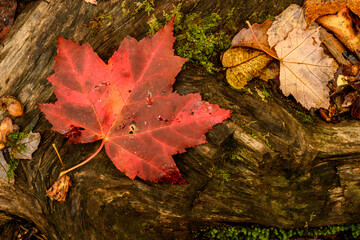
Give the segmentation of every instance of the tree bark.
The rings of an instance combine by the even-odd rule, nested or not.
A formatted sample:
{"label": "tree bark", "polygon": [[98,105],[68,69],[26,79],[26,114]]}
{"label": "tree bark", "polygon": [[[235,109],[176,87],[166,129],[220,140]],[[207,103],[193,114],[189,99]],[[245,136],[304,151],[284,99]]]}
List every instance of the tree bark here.
{"label": "tree bark", "polygon": [[[57,178],[61,170],[61,165],[50,144],[56,143],[67,169],[85,159],[95,151],[100,143],[69,145],[66,138],[51,130],[51,125],[40,112],[35,103],[55,102],[51,84],[45,79],[52,74],[56,52],[56,38],[61,35],[78,43],[89,42],[102,59],[107,60],[117,48],[126,34],[142,39],[148,30],[147,22],[153,17],[144,11],[135,12],[136,6],[133,1],[103,0],[95,7],[82,1],[64,0],[27,2],[20,5],[20,10],[12,30],[0,47],[0,95],[14,95],[25,105],[25,116],[15,120],[22,130],[40,132],[43,139],[32,160],[20,162],[14,186],[0,182],[0,226],[17,217],[33,223],[50,239],[190,239],[193,230],[225,224],[255,223],[284,228],[312,227],[360,222],[360,216],[352,213],[360,211],[360,156],[360,121],[347,119],[337,124],[329,124],[316,117],[315,124],[305,124],[293,109],[299,107],[294,100],[283,97],[275,84],[253,81],[248,84],[250,91],[237,91],[229,87],[222,71],[210,74],[195,64],[187,64],[187,68],[178,75],[174,89],[181,94],[200,92],[204,99],[231,111],[231,118],[216,126],[207,135],[208,143],[189,149],[185,154],[173,156],[182,174],[189,184],[185,185],[156,184],[138,179],[131,180],[114,167],[104,151],[88,164],[71,173],[72,185],[65,203],[53,202],[44,194]],[[303,2],[286,0],[224,1],[189,0],[183,3],[181,11],[185,14],[199,12],[203,17],[217,11],[223,18],[233,7],[239,29],[234,30],[233,35],[244,26],[244,20],[278,14],[291,3]],[[112,25],[99,25],[95,34],[89,24],[90,19],[100,13],[113,15]],[[154,14],[161,19],[162,11],[170,12],[180,1],[155,1]],[[272,95],[264,101],[255,91],[264,88]]]}

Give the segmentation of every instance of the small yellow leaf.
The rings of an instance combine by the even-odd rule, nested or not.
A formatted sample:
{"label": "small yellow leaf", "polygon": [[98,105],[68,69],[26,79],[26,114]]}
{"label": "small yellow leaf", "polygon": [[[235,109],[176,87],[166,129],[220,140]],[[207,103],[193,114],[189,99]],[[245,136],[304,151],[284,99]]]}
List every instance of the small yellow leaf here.
{"label": "small yellow leaf", "polygon": [[262,70],[274,59],[263,52],[248,48],[237,47],[239,48],[231,48],[227,50],[224,54],[222,58],[222,63],[225,68],[227,68],[226,73],[226,77],[229,84],[233,87],[237,89],[242,89],[246,85],[248,81],[255,77],[260,76]]}
{"label": "small yellow leaf", "polygon": [[342,85],[346,85],[348,84],[347,77],[346,77],[343,75],[339,75],[337,79],[337,87],[344,86]]}

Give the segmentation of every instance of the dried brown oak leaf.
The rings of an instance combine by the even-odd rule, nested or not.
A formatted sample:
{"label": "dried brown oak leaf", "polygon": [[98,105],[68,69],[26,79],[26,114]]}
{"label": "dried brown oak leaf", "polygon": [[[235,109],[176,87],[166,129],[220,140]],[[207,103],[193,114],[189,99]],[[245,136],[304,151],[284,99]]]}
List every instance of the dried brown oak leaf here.
{"label": "dried brown oak leaf", "polygon": [[225,68],[227,68],[226,73],[226,78],[229,84],[233,87],[237,89],[242,89],[246,85],[248,81],[255,77],[259,76],[264,68],[269,65],[273,58],[266,54],[260,51],[249,48],[237,47],[228,49],[222,56],[222,63]]}
{"label": "dried brown oak leaf", "polygon": [[253,48],[259,50],[265,50],[269,53],[274,56],[277,56],[275,51],[274,50],[270,48],[268,41],[268,35],[266,34],[273,22],[269,19],[266,20],[266,21],[261,24],[256,23],[251,26],[255,36],[258,41],[261,45],[261,48],[255,39],[250,29],[248,28],[244,28],[233,38],[231,47],[248,47]]}
{"label": "dried brown oak leaf", "polygon": [[335,14],[345,7],[347,7],[353,12],[359,16],[360,16],[360,4],[359,0],[332,0],[328,1],[320,0],[306,0],[304,4],[306,20],[307,24],[311,23],[319,17],[322,16],[326,15]]}
{"label": "dried brown oak leaf", "polygon": [[[280,60],[280,87],[285,96],[293,95],[298,102],[308,109],[312,107],[317,108],[323,108],[327,109],[329,106],[329,89],[327,86],[328,81],[333,78],[338,66],[335,60],[324,54],[324,49],[320,46],[321,42],[319,38],[320,36],[320,28],[313,26],[306,30],[306,24],[303,16],[298,16],[299,21],[294,25],[294,21],[289,21],[289,17],[278,17],[274,22],[268,33],[270,42],[270,36],[278,29],[280,34],[272,40],[275,44],[275,49]],[[283,12],[290,16],[298,15],[299,11],[303,14],[300,7],[291,6]],[[287,36],[284,34],[288,32]]]}
{"label": "dried brown oak leaf", "polygon": [[55,200],[62,203],[63,202],[65,202],[67,193],[71,184],[70,177],[66,175],[61,175],[56,181],[51,188],[46,191],[46,195],[52,200]]}
{"label": "dried brown oak leaf", "polygon": [[347,6],[334,15],[328,15],[317,18],[317,22],[319,23],[324,27],[334,33],[341,42],[350,50],[354,52],[360,57],[360,36],[359,29],[357,29],[350,14],[349,10]]}

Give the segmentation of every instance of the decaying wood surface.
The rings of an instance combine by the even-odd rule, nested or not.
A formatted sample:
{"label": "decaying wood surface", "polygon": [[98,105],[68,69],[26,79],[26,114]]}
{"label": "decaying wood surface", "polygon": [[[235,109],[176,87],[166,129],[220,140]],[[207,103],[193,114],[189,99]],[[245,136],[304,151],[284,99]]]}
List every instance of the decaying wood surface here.
{"label": "decaying wood surface", "polygon": [[[45,196],[46,189],[53,184],[61,170],[61,165],[50,144],[56,143],[67,168],[79,163],[96,150],[99,143],[75,145],[68,145],[64,137],[50,130],[51,126],[36,107],[35,103],[55,101],[51,85],[45,78],[53,73],[57,36],[63,36],[79,43],[88,42],[105,61],[109,58],[127,34],[139,39],[145,36],[148,29],[147,23],[152,16],[143,11],[136,13],[134,1],[100,0],[97,6],[74,0],[26,1],[17,16],[13,29],[0,47],[0,95],[14,95],[24,103],[26,114],[16,121],[24,131],[39,131],[43,137],[40,146],[32,161],[21,161],[14,186],[7,184],[4,180],[0,184],[0,226],[14,219],[21,218],[33,223],[50,239],[189,239],[193,231],[204,227],[228,224],[254,223],[285,228],[353,223],[360,221],[360,216],[352,213],[360,211],[360,121],[347,119],[337,124],[327,124],[317,118],[315,125],[303,123],[293,110],[295,101],[284,98],[273,84],[253,81],[249,85],[250,91],[234,91],[225,81],[223,72],[211,74],[205,72],[203,68],[190,64],[178,75],[175,89],[180,93],[200,92],[205,100],[216,103],[232,111],[232,117],[216,127],[207,134],[209,143],[189,149],[185,154],[173,156],[188,185],[155,184],[137,179],[131,180],[116,169],[103,151],[90,163],[71,173],[72,184],[66,203],[53,202]],[[203,0],[173,1],[155,0],[154,15],[161,17],[163,12],[170,12],[177,3],[183,2],[182,11],[186,14],[199,11],[203,17],[216,11],[223,16],[234,7],[240,30],[245,20],[258,16],[275,15],[295,1],[258,0],[254,1],[211,1]],[[113,15],[112,25],[102,26],[92,35],[88,20],[100,13]],[[256,88],[263,90],[264,86],[271,96],[264,101],[257,93]],[[126,16],[123,10],[130,10]]]}

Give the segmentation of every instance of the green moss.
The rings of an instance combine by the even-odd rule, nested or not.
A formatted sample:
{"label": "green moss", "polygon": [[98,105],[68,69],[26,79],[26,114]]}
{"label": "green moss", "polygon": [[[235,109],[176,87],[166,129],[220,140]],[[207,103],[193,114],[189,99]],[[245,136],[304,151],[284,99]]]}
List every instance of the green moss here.
{"label": "green moss", "polygon": [[93,35],[97,34],[103,26],[105,23],[107,27],[108,26],[112,25],[112,20],[113,18],[111,14],[106,14],[100,13],[100,14],[92,16],[90,20],[89,21],[88,27],[90,28],[90,34]]}
{"label": "green moss", "polygon": [[270,95],[266,90],[264,86],[262,90],[261,90],[256,87],[255,88],[255,89],[257,93],[261,98],[264,102],[268,102],[268,100],[266,98],[270,97]]}
{"label": "green moss", "polygon": [[235,160],[244,161],[244,160],[241,156],[236,153],[232,153],[231,158],[233,160]]}
{"label": "green moss", "polygon": [[226,16],[225,21],[228,27],[234,31],[234,32],[238,32],[239,31],[238,26],[238,25],[234,20],[236,17],[237,16],[233,13],[235,13],[235,9],[234,7],[229,11],[228,11]]}
{"label": "green moss", "polygon": [[204,67],[207,71],[211,73],[214,71],[218,70],[214,63],[213,59],[230,46],[230,37],[223,31],[214,31],[219,25],[220,20],[222,19],[220,15],[216,13],[210,15],[203,18],[202,19],[198,13],[194,13],[187,16],[184,20],[183,24],[180,24],[175,27],[175,31],[177,39],[175,46],[176,53],[184,58],[188,58],[190,62],[198,63]]}
{"label": "green moss", "polygon": [[347,225],[341,225],[327,226],[318,228],[308,229],[290,229],[286,230],[272,227],[263,227],[258,225],[254,225],[235,227],[227,227],[207,228],[194,232],[195,239],[216,239],[235,240],[239,239],[254,240],[281,240],[294,239],[306,237],[310,237],[316,239],[320,237],[324,237],[340,233],[348,239],[358,239],[360,236],[360,224],[351,224]]}
{"label": "green moss", "polygon": [[9,143],[11,147],[11,144],[15,144],[20,140],[21,140],[29,134],[25,134],[24,132],[19,132],[17,133],[12,133],[8,135],[7,134],[7,138],[9,142],[8,145]]}
{"label": "green moss", "polygon": [[[16,133],[12,133],[6,136],[8,141],[6,144],[6,148],[15,150],[18,152],[20,151],[25,152],[26,150],[26,145],[22,144],[20,144],[20,141],[25,138],[28,134],[27,134],[23,132],[20,132]],[[15,171],[17,168],[19,163],[18,159],[14,158],[10,151],[9,155],[10,157],[9,163],[9,167],[6,174],[7,181],[9,182],[14,179],[15,175]]]}
{"label": "green moss", "polygon": [[121,10],[123,14],[123,16],[127,16],[128,15],[130,11],[127,9],[126,8],[125,3],[126,5],[126,0],[124,0],[121,5]]}
{"label": "green moss", "polygon": [[165,18],[166,22],[168,22],[174,15],[175,17],[174,22],[175,26],[180,24],[182,19],[183,19],[183,14],[181,13],[181,9],[182,3],[177,4],[179,5],[173,5],[173,8],[169,14],[163,13],[163,15]]}
{"label": "green moss", "polygon": [[214,178],[216,178],[220,180],[221,184],[223,184],[231,181],[234,179],[232,179],[230,174],[224,170],[214,166],[208,170],[209,177]]}
{"label": "green moss", "polygon": [[150,34],[154,34],[157,31],[163,26],[155,16],[153,13],[152,18],[146,23],[149,25],[149,29],[148,33]]}
{"label": "green moss", "polygon": [[135,2],[135,3],[137,6],[136,10],[135,8],[135,13],[138,13],[143,10],[150,15],[150,12],[154,10],[155,5],[154,4],[154,0],[144,0],[141,2]]}
{"label": "green moss", "polygon": [[289,108],[291,111],[295,116],[297,118],[303,122],[304,123],[308,124],[315,125],[316,121],[315,117],[312,116],[303,112],[290,107]]}
{"label": "green moss", "polygon": [[171,12],[162,14],[165,21],[160,21],[154,14],[148,22],[149,28],[149,33],[153,34],[164,26],[165,22],[167,22],[174,16],[175,16],[174,34],[176,38],[175,47],[176,54],[184,58],[188,58],[190,62],[199,64],[205,68],[210,73],[219,69],[214,62],[216,62],[222,52],[230,46],[231,38],[224,30],[218,30],[221,21],[229,21],[233,14],[234,10],[230,11],[224,20],[219,14],[215,13],[201,18],[198,13],[192,13],[184,17],[180,10],[182,5],[181,3],[173,6],[173,10]]}
{"label": "green moss", "polygon": [[259,15],[255,13],[256,14],[253,14],[250,18],[251,22],[262,23],[268,19],[271,19],[269,20],[273,21],[275,20],[275,16],[270,14],[264,15],[265,14]]}
{"label": "green moss", "polygon": [[219,172],[218,170],[217,175],[223,184],[224,183],[231,182],[233,179],[232,180],[231,175],[224,170],[223,169],[219,169]]}
{"label": "green moss", "polygon": [[235,145],[230,148],[227,148],[225,157],[222,158],[223,161],[233,162],[236,161],[237,163],[241,163],[245,168],[252,169],[258,165],[257,160],[247,151],[241,147]]}
{"label": "green moss", "polygon": [[6,173],[6,176],[8,183],[14,179],[15,175],[15,171],[17,168],[19,163],[18,160],[13,157],[11,153],[10,156],[9,166],[8,169]]}
{"label": "green moss", "polygon": [[266,137],[267,136],[263,136],[259,134],[253,132],[252,131],[249,135],[254,138],[257,138],[263,141],[264,141],[264,142],[270,149],[275,150],[273,146],[271,145]]}
{"label": "green moss", "polygon": [[313,221],[313,220],[316,216],[317,215],[313,212],[312,212],[309,217],[309,221],[306,222],[304,228],[308,228],[308,223]]}
{"label": "green moss", "polygon": [[[182,4],[183,3],[179,3],[177,6],[173,5],[173,9],[168,13],[163,12],[163,17],[164,17],[166,22],[167,22],[174,16],[175,16],[174,23],[176,29],[176,27],[179,23],[180,24],[183,17],[182,13],[180,11]],[[149,29],[148,33],[150,34],[154,34],[164,26],[164,23],[162,22],[153,14],[151,19],[148,21]]]}
{"label": "green moss", "polygon": [[261,91],[262,95],[266,98],[270,97],[271,96],[267,91],[263,85],[263,89]]}
{"label": "green moss", "polygon": [[260,139],[261,140],[271,149],[274,150],[276,149],[271,145],[269,141],[266,137],[268,137],[268,134],[264,135],[264,136],[255,132],[254,131],[250,126],[252,124],[258,122],[256,121],[252,121],[247,124],[242,124],[244,129],[251,137]]}
{"label": "green moss", "polygon": [[266,17],[266,18],[271,20],[272,21],[276,20],[275,19],[275,16],[270,14],[269,13]]}

